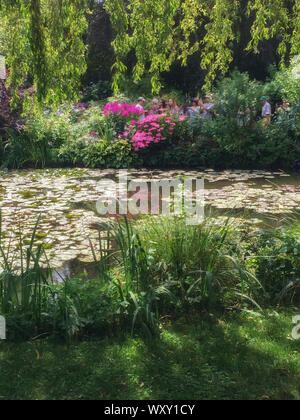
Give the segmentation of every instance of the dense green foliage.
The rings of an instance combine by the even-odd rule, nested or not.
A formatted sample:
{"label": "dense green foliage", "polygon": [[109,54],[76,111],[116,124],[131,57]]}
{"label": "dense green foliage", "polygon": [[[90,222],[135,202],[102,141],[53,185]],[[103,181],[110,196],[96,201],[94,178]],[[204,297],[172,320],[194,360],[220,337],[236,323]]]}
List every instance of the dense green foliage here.
{"label": "dense green foliage", "polygon": [[[283,0],[274,1],[250,0],[243,3],[242,8],[239,1],[221,0],[200,1],[190,0],[150,0],[145,3],[135,0],[128,1],[120,0],[106,0],[105,7],[110,14],[112,23],[116,33],[114,44],[116,59],[114,66],[114,89],[118,90],[121,79],[126,73],[126,67],[125,60],[130,51],[134,50],[136,58],[136,64],[134,68],[134,77],[137,82],[145,75],[151,74],[153,91],[157,92],[161,88],[159,77],[161,72],[170,70],[171,64],[178,60],[184,65],[188,57],[197,51],[201,51],[201,68],[207,71],[206,86],[209,87],[219,73],[226,74],[233,59],[233,45],[239,40],[238,25],[245,14],[251,17],[250,31],[251,37],[247,49],[258,52],[261,41],[277,37],[278,41],[278,52],[284,62],[290,53],[294,55],[298,54],[300,49],[299,40],[299,5],[297,1],[291,1],[287,6]],[[202,38],[194,40],[199,28],[203,28]]]}
{"label": "dense green foliage", "polygon": [[257,276],[263,284],[265,292],[261,299],[266,301],[275,303],[288,302],[296,297],[299,302],[299,296],[297,297],[300,286],[300,230],[299,224],[290,229],[266,230],[253,240],[248,242],[247,251],[251,256],[255,254],[258,256],[247,260],[247,266],[254,268]]}
{"label": "dense green foliage", "polygon": [[[1,0],[0,18],[1,42],[2,49],[1,53],[5,56],[9,72],[8,85],[13,87],[13,104],[16,105],[18,98],[18,90],[30,75],[36,89],[36,96],[37,102],[57,105],[66,100],[74,99],[79,90],[81,77],[86,70],[85,53],[86,48],[83,41],[83,35],[87,27],[84,4],[85,0],[29,0]],[[27,105],[32,107],[31,101]]]}
{"label": "dense green foliage", "polygon": [[[135,61],[132,78],[137,82],[150,74],[153,91],[158,92],[161,88],[160,75],[164,72],[168,72],[173,64],[177,62],[186,65],[189,57],[196,54],[201,55],[201,68],[206,74],[206,87],[211,87],[212,83],[218,75],[227,73],[233,60],[234,49],[240,42],[240,24],[246,17],[249,27],[249,37],[248,50],[258,52],[263,41],[272,39],[276,41],[277,54],[285,65],[287,59],[299,54],[299,3],[295,0],[286,3],[282,0],[271,1],[259,0],[239,1],[219,0],[200,1],[190,0],[150,0],[146,2],[117,0],[106,0],[104,6],[110,17],[111,24],[115,32],[113,43],[115,55],[113,86],[117,92],[127,71],[127,59],[134,51]],[[25,81],[33,81],[36,91],[36,98],[38,103],[58,104],[78,93],[81,78],[87,70],[86,61],[90,64],[90,51],[87,61],[85,40],[90,40],[87,34],[88,25],[93,26],[90,15],[97,9],[97,2],[90,0],[29,0],[2,0],[0,11],[0,41],[1,53],[6,56],[9,73],[8,83],[13,89],[13,103],[16,104],[19,89]]]}
{"label": "dense green foliage", "polygon": [[[11,251],[0,247],[3,270],[0,277],[0,312],[6,317],[8,329],[8,340],[28,339],[34,336],[55,335],[69,340],[76,337],[105,336],[114,331],[126,331],[152,338],[160,333],[160,320],[170,316],[175,317],[197,314],[203,311],[232,310],[262,312],[264,307],[299,303],[299,264],[300,260],[299,237],[299,227],[278,232],[250,232],[249,237],[229,224],[220,225],[209,219],[200,226],[187,226],[185,218],[172,217],[157,219],[146,218],[135,226],[127,221],[99,226],[99,256],[91,243],[91,253],[94,257],[98,275],[94,280],[83,277],[62,279],[58,284],[54,284],[50,267],[51,262],[47,262],[47,269],[42,268],[45,263],[45,248],[41,245],[35,245],[37,225],[28,244],[20,234],[19,257],[21,267],[16,266]],[[113,248],[106,248],[100,232],[107,230]]]}
{"label": "dense green foliage", "polygon": [[[295,77],[298,65],[294,62],[288,70],[275,72],[272,78],[265,84],[250,79],[247,73],[234,72],[228,77],[220,80],[213,91],[216,119],[206,122],[200,115],[193,118],[174,119],[174,125],[170,133],[167,127],[168,116],[156,121],[163,127],[166,134],[166,141],[151,144],[145,148],[136,151],[130,129],[131,118],[111,113],[107,114],[103,113],[102,89],[91,87],[82,95],[99,100],[69,105],[62,105],[58,111],[49,109],[31,114],[14,128],[7,130],[7,139],[0,142],[0,165],[10,168],[57,166],[77,166],[91,168],[120,168],[139,167],[174,168],[178,167],[195,168],[207,167],[222,168],[280,168],[293,169],[300,160],[300,130],[299,79]],[[261,123],[261,106],[259,99],[263,93],[267,95],[272,105],[273,117],[272,124],[265,130]],[[108,98],[108,102],[136,103],[136,97],[120,95],[112,98]],[[289,111],[282,114],[275,113],[276,105],[282,102],[282,97],[290,100]],[[170,95],[182,100],[177,92],[171,91]],[[152,124],[146,120],[145,126]],[[123,136],[125,130],[127,135]]]}

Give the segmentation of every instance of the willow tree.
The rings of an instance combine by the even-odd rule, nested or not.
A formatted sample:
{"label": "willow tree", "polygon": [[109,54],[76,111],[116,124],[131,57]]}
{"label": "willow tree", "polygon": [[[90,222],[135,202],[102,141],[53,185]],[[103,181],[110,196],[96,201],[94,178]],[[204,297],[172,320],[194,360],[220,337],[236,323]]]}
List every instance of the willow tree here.
{"label": "willow tree", "polygon": [[85,46],[83,40],[83,35],[87,26],[85,0],[0,0],[0,33],[2,50],[0,54],[5,55],[7,66],[9,70],[9,77],[7,83],[11,86],[13,95],[13,104],[18,101],[18,90],[30,74],[33,79],[36,92],[35,96],[37,104],[49,104],[56,105],[65,100],[73,99],[78,91],[81,75],[86,71],[85,54]]}
{"label": "willow tree", "polygon": [[[114,74],[113,86],[117,92],[122,79],[126,73],[126,57],[133,49],[136,57],[136,62],[133,72],[134,80],[139,82],[145,74],[151,74],[153,91],[157,92],[160,88],[159,75],[164,71],[168,71],[173,63],[178,60],[185,65],[189,56],[195,53],[201,54],[201,68],[207,71],[206,87],[210,87],[218,74],[223,74],[227,72],[233,59],[233,51],[234,43],[239,41],[238,27],[245,12],[252,23],[250,31],[250,41],[247,49],[258,53],[262,41],[274,38],[278,39],[278,52],[283,65],[291,55],[297,55],[300,51],[300,0],[245,0],[246,8],[242,8],[240,0],[106,0],[105,7],[111,17],[111,21],[116,34],[113,42],[116,58],[113,68]],[[201,40],[195,40],[200,27],[205,32]]]}

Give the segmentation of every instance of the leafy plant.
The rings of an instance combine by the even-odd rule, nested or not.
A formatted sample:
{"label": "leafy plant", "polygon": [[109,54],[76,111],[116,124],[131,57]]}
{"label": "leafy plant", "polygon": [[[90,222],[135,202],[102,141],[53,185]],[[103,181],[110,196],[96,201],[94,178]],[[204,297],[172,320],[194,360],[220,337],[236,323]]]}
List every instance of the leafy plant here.
{"label": "leafy plant", "polygon": [[228,243],[231,233],[229,223],[219,227],[210,220],[199,226],[190,226],[186,224],[185,218],[165,218],[160,220],[146,223],[141,231],[142,242],[151,258],[152,277],[158,282],[167,282],[172,295],[177,297],[177,304],[186,310],[195,307],[203,307],[224,303],[223,296],[228,293],[232,295],[236,303],[236,293],[240,293],[245,299],[241,299],[242,308],[245,300],[253,292],[252,288],[259,286],[251,273],[244,269],[235,258],[226,254]]}
{"label": "leafy plant", "polygon": [[[47,302],[49,291],[48,287],[52,280],[52,272],[48,264],[46,268],[42,268],[42,260],[45,256],[43,245],[35,246],[36,234],[40,217],[37,221],[32,233],[31,239],[29,245],[25,248],[23,243],[24,241],[20,230],[18,245],[14,253],[9,246],[7,250],[3,249],[2,240],[3,235],[2,228],[2,217],[0,213],[0,258],[2,269],[0,276],[0,310],[7,318],[8,325],[15,324],[16,329],[20,331],[24,328],[23,336],[27,336],[28,333],[38,335],[43,325],[43,315]],[[16,264],[18,260],[20,265]]]}
{"label": "leafy plant", "polygon": [[248,245],[251,255],[248,260],[247,265],[254,269],[256,275],[263,285],[266,293],[260,298],[267,302],[273,304],[283,303],[288,301],[299,302],[300,279],[299,275],[300,271],[300,252],[299,227],[297,224],[294,228],[280,228],[276,230],[263,230],[260,234],[255,242]]}
{"label": "leafy plant", "polygon": [[[101,256],[99,266],[101,275],[105,274],[111,284],[118,295],[119,306],[122,314],[131,319],[131,328],[132,334],[136,328],[142,330],[144,334],[150,338],[158,333],[158,317],[157,304],[160,294],[166,292],[162,286],[155,288],[151,281],[151,275],[148,258],[142,246],[139,234],[134,231],[127,218],[125,218],[124,223],[119,222],[106,225],[105,227],[114,246],[115,250],[107,256],[103,255],[101,243],[101,236],[99,236]],[[112,263],[107,264],[107,259],[112,259],[117,268],[112,272],[108,271]],[[97,257],[93,251],[95,260],[97,263]]]}
{"label": "leafy plant", "polygon": [[92,83],[87,86],[84,90],[81,97],[81,101],[83,102],[96,101],[107,98],[107,97],[111,96],[112,91],[111,90],[110,83],[106,81],[106,82],[100,81],[97,83]]}

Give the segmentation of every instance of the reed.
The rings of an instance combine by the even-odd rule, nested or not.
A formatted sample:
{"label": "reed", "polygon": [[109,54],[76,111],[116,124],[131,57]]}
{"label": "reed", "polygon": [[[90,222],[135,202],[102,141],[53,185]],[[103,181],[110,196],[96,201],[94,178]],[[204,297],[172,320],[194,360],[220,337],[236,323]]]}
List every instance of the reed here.
{"label": "reed", "polygon": [[[43,245],[35,246],[37,229],[40,221],[40,215],[38,218],[34,227],[29,245],[24,248],[24,239],[21,233],[21,229],[19,229],[18,244],[17,249],[13,250],[11,246],[4,247],[3,243],[2,220],[2,216],[0,212],[0,262],[2,270],[0,276],[0,310],[2,314],[7,315],[13,313],[20,313],[35,323],[38,328],[41,323],[43,309],[48,297],[49,291],[48,287],[52,282],[52,272],[45,253]],[[45,258],[47,262],[47,267],[43,268],[42,258]]]}

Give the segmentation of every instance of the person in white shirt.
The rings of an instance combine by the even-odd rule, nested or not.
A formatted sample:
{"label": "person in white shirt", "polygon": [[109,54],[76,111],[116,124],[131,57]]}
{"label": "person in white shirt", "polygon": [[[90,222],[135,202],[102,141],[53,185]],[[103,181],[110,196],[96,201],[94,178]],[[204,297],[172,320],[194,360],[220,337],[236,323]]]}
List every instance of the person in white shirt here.
{"label": "person in white shirt", "polygon": [[212,103],[209,95],[207,95],[205,96],[205,100],[204,104],[201,100],[200,105],[202,112],[203,117],[205,120],[212,121],[214,117],[214,104]]}
{"label": "person in white shirt", "polygon": [[146,100],[142,97],[141,96],[138,100],[138,105],[137,103],[136,107],[140,112],[139,120],[143,120],[144,119],[146,115],[144,107],[145,101]]}
{"label": "person in white shirt", "polygon": [[260,100],[262,104],[262,112],[263,124],[263,128],[267,128],[270,124],[271,122],[271,118],[272,114],[271,107],[270,103],[268,102],[266,96],[263,96]]}

